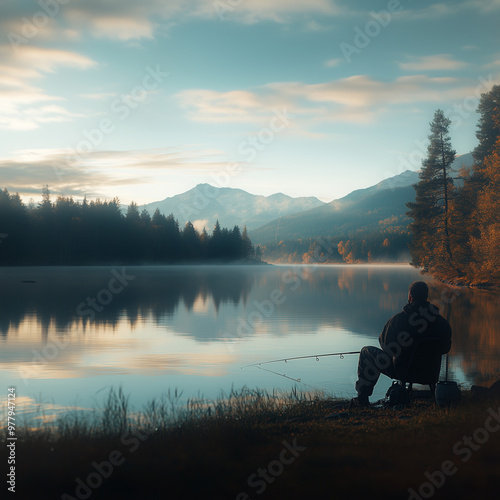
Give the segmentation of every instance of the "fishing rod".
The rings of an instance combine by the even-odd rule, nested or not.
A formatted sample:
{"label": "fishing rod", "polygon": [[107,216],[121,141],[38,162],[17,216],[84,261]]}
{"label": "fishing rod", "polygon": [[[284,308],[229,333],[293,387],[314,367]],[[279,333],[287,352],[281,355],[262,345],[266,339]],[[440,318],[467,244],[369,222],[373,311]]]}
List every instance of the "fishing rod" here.
{"label": "fishing rod", "polygon": [[361,351],[350,351],[348,352],[343,352],[323,354],[312,355],[292,357],[285,358],[266,361],[256,363],[243,366],[240,368],[253,367],[255,366],[258,367],[265,364],[280,362],[284,361],[285,363],[291,360],[304,359],[311,358],[315,358],[318,362],[320,357],[333,356],[340,356],[340,359],[343,359],[345,355],[355,354],[359,354]]}

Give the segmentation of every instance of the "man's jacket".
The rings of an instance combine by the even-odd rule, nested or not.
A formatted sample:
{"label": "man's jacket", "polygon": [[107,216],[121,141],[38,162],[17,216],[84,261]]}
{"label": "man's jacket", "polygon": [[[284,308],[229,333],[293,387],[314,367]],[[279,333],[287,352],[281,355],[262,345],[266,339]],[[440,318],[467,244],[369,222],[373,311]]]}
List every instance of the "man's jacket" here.
{"label": "man's jacket", "polygon": [[440,315],[438,307],[426,301],[409,303],[404,306],[403,311],[390,318],[384,327],[382,332],[379,338],[379,342],[383,350],[390,354],[392,358],[397,358],[399,363],[405,363],[411,354],[413,347],[417,344],[413,341],[430,337],[438,337],[442,340],[441,353],[446,354],[451,349],[451,341],[452,331],[449,322]]}

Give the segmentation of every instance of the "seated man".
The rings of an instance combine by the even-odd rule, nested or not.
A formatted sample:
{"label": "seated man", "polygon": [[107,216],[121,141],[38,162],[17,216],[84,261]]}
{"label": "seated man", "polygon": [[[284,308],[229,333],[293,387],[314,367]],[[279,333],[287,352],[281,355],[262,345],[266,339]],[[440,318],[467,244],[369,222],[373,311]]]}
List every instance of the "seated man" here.
{"label": "seated man", "polygon": [[370,397],[381,372],[391,378],[397,378],[398,374],[394,365],[396,359],[399,368],[404,367],[409,357],[415,340],[431,337],[437,337],[442,338],[442,354],[446,354],[450,350],[452,334],[450,324],[439,313],[439,309],[427,301],[429,291],[426,282],[418,281],[409,286],[408,304],[404,306],[403,311],[391,317],[384,327],[379,339],[382,350],[372,346],[363,347],[360,353],[358,367],[358,379],[356,383],[356,389],[358,396],[351,401],[352,406],[368,406]]}

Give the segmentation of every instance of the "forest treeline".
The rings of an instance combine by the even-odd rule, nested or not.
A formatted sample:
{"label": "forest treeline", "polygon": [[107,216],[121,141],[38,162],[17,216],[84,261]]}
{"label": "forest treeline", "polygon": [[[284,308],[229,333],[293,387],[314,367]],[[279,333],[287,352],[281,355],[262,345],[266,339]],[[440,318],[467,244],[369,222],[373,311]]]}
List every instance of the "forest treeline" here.
{"label": "forest treeline", "polygon": [[228,261],[244,259],[254,256],[254,250],[245,227],[242,233],[237,225],[232,229],[221,228],[218,221],[210,235],[206,230],[199,233],[189,221],[182,230],[173,215],[165,216],[157,210],[152,216],[145,210],[139,212],[138,206],[133,201],[124,216],[117,198],[110,201],[76,201],[72,198],[59,196],[55,202],[51,201],[49,189],[45,186],[41,204],[25,206],[18,194],[11,194],[5,189],[0,191],[0,265],[56,265],[129,264]]}
{"label": "forest treeline", "polygon": [[478,109],[480,116],[476,133],[479,143],[473,152],[474,164],[471,169],[462,171],[459,179],[453,179],[450,175],[450,166],[456,155],[449,134],[450,121],[440,109],[436,111],[432,122],[429,147],[419,177],[419,182],[415,185],[416,195],[415,202],[408,204],[409,210],[407,214],[412,220],[410,227],[412,238],[410,246],[413,265],[440,279],[465,284],[500,285],[500,85],[494,85],[489,92],[482,94]]}
{"label": "forest treeline", "polygon": [[343,263],[354,264],[358,263],[401,262],[407,263],[409,258],[408,246],[410,241],[410,235],[408,231],[397,232],[385,230],[378,232],[372,232],[361,235],[340,237],[313,238],[305,239],[282,241],[278,243],[269,243],[262,246],[262,253],[264,260],[280,263],[304,263],[308,264],[323,263]]}

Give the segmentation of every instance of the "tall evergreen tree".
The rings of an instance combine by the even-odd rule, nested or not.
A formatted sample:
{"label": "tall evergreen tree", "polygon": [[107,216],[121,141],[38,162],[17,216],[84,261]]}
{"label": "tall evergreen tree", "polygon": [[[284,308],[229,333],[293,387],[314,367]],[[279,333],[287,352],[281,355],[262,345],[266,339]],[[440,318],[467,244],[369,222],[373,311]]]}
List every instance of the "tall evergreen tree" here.
{"label": "tall evergreen tree", "polygon": [[416,191],[416,199],[414,203],[407,203],[409,210],[406,214],[413,219],[410,229],[412,233],[412,242],[410,248],[414,265],[432,273],[445,274],[453,270],[460,274],[453,260],[450,233],[450,200],[453,187],[453,181],[449,174],[449,168],[457,153],[452,147],[448,131],[451,121],[445,117],[442,110],[437,110],[430,125],[431,131],[427,153],[427,158],[423,160],[418,183],[414,186]]}
{"label": "tall evergreen tree", "polygon": [[254,250],[253,245],[248,235],[247,229],[245,225],[241,237],[243,249],[242,252],[245,257],[252,257],[254,254]]}
{"label": "tall evergreen tree", "polygon": [[140,214],[137,203],[133,201],[132,201],[130,205],[128,207],[126,215],[126,219],[127,223],[134,224],[138,225],[141,221]]}
{"label": "tall evergreen tree", "polygon": [[478,145],[473,152],[474,158],[478,164],[482,164],[483,160],[493,152],[497,139],[500,135],[500,85],[494,85],[490,91],[481,95],[481,99],[477,111],[480,115],[476,135],[479,141]]}
{"label": "tall evergreen tree", "polygon": [[140,217],[141,223],[145,226],[149,226],[151,222],[151,216],[149,212],[145,209],[144,208],[141,212]]}

